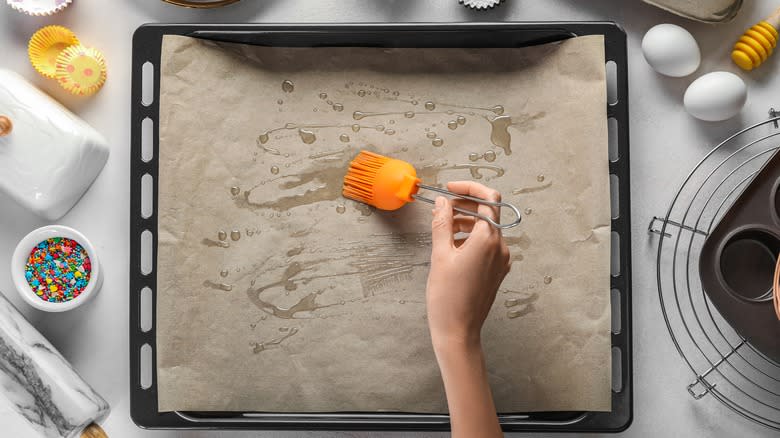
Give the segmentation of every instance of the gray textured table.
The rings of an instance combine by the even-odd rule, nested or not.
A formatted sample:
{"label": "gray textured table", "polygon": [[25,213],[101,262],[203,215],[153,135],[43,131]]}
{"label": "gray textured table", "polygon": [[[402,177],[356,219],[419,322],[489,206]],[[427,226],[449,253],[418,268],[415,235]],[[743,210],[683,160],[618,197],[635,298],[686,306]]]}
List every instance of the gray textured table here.
{"label": "gray textured table", "polygon": [[[700,72],[719,70],[737,71],[727,58],[732,38],[778,5],[770,0],[750,0],[734,22],[716,27],[690,22],[632,0],[544,0],[507,0],[503,6],[488,12],[472,12],[451,0],[246,0],[237,5],[216,11],[191,11],[164,5],[158,0],[76,0],[74,6],[57,16],[45,18],[26,17],[0,4],[0,48],[3,66],[19,72],[83,117],[109,139],[112,150],[106,167],[93,186],[77,206],[59,222],[85,232],[100,252],[106,281],[95,302],[66,314],[44,314],[24,305],[13,290],[8,267],[14,246],[27,232],[46,223],[0,197],[0,288],[109,402],[114,410],[103,425],[112,437],[201,437],[420,436],[424,434],[265,432],[242,433],[142,431],[133,424],[129,416],[128,349],[128,290],[129,122],[131,34],[143,22],[422,22],[528,20],[615,20],[629,32],[629,48],[631,116],[634,323],[635,419],[626,436],[744,437],[777,436],[772,432],[737,417],[710,396],[695,402],[684,389],[693,377],[673,348],[660,313],[655,284],[655,239],[647,236],[647,220],[663,213],[674,191],[695,162],[718,140],[748,123],[764,119],[770,105],[780,106],[780,55],[776,55],[761,70],[747,77],[750,96],[742,115],[721,124],[701,123],[687,116],[681,106],[682,94],[692,78],[674,79],[659,77],[644,62],[639,47],[643,33],[655,23],[670,22],[685,26],[698,39],[704,55]],[[103,49],[109,66],[109,78],[104,90],[94,99],[80,100],[69,97],[54,84],[37,76],[27,61],[25,48],[31,32],[46,24],[63,24],[72,27],[83,41]]]}

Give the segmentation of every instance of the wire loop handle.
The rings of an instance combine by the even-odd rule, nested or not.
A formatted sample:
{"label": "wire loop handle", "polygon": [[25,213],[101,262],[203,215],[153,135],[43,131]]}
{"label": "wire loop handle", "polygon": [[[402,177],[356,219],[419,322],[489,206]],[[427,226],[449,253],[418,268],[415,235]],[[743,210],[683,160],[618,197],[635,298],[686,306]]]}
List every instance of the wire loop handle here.
{"label": "wire loop handle", "polygon": [[[516,221],[506,224],[502,224],[480,213],[464,209],[457,207],[453,207],[454,210],[462,214],[478,218],[483,220],[489,223],[493,226],[500,229],[507,229],[512,228],[520,224],[522,220],[521,214],[518,208],[511,204],[503,202],[494,202],[466,195],[458,194],[443,189],[422,184],[417,184],[420,188],[451,196],[457,198],[468,200],[476,203],[498,208],[505,207],[513,211],[517,217]],[[420,195],[414,193],[413,198],[431,204],[435,204],[435,201]]]}

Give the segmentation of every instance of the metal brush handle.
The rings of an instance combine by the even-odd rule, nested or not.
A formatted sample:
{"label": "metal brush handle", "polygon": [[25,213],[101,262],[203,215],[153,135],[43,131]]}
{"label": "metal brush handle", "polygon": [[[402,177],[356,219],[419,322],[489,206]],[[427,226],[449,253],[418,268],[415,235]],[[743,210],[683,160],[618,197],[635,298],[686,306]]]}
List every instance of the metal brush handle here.
{"label": "metal brush handle", "polygon": [[[500,229],[505,229],[512,228],[520,224],[522,220],[521,214],[518,208],[511,204],[503,202],[494,202],[466,195],[454,193],[447,190],[418,183],[418,187],[424,189],[466,200],[472,201],[476,203],[498,208],[505,207],[513,211],[517,217],[516,221],[506,224],[502,224],[480,213],[455,207],[452,208],[459,213],[481,219],[489,223],[493,226]],[[435,205],[435,201],[417,194],[413,194],[412,198]]]}

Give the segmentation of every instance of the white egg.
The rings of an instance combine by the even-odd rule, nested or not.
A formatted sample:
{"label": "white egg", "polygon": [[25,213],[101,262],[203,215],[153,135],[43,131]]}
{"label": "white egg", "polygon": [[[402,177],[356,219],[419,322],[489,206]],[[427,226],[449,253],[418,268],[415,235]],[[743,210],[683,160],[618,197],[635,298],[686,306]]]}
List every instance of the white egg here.
{"label": "white egg", "polygon": [[706,74],[700,77],[690,84],[684,95],[684,106],[687,112],[694,117],[707,121],[721,121],[731,118],[741,111],[747,99],[747,88],[743,80],[733,73],[720,71]]}
{"label": "white egg", "polygon": [[642,42],[642,49],[645,59],[652,68],[663,75],[674,77],[681,77],[686,76],[696,71],[700,63],[701,55],[699,47],[695,39],[685,28],[672,24],[660,24],[651,28],[644,36]]}

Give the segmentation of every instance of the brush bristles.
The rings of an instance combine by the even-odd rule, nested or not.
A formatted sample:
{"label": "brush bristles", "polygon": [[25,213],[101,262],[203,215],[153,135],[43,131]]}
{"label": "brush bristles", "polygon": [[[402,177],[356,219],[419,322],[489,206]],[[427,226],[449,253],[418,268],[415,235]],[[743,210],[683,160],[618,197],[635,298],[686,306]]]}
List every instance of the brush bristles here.
{"label": "brush bristles", "polygon": [[387,157],[367,151],[361,151],[357,157],[352,161],[344,180],[343,191],[343,196],[358,201],[366,203],[371,203],[373,198],[373,189],[375,182],[377,173],[387,161]]}

